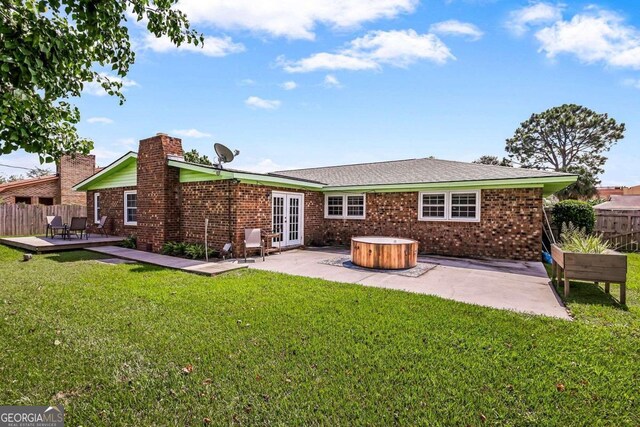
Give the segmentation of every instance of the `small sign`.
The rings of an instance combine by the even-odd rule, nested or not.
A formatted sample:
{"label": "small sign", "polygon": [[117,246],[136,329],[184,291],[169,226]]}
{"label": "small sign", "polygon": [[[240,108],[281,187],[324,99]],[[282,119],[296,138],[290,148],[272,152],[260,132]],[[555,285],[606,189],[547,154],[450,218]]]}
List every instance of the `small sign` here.
{"label": "small sign", "polygon": [[56,406],[0,406],[0,427],[64,427],[64,409],[62,405]]}

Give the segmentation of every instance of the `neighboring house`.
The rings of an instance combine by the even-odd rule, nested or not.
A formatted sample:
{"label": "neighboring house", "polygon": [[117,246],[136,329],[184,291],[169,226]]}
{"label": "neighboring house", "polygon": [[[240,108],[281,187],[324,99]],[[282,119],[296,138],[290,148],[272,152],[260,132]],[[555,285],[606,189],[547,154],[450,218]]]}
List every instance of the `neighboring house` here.
{"label": "neighboring house", "polygon": [[613,186],[597,187],[597,193],[596,198],[606,200],[610,200],[611,196],[632,195],[640,195],[640,184],[635,186],[628,187],[622,186]]}
{"label": "neighboring house", "polygon": [[221,248],[227,242],[232,242],[237,250],[242,247],[245,227],[282,232],[282,246],[347,244],[354,235],[381,235],[413,238],[419,241],[419,252],[455,256],[536,260],[540,259],[543,211],[542,198],[575,182],[576,175],[536,170],[484,165],[429,159],[418,159],[284,171],[262,174],[185,162],[180,139],[159,134],[140,142],[138,153],[130,152],[96,174],[77,184],[74,189],[87,192],[88,215],[97,222],[101,215],[108,215],[110,232],[120,235],[136,235],[139,249],[158,252],[166,241],[204,242],[204,219],[209,218],[209,241],[213,248]]}
{"label": "neighboring house", "polygon": [[640,195],[612,195],[609,201],[593,206],[597,214],[601,211],[640,211]]}
{"label": "neighboring house", "polygon": [[93,175],[96,171],[94,155],[76,155],[75,157],[65,156],[57,163],[57,174],[38,178],[18,180],[0,185],[0,197],[4,203],[15,204],[19,203],[48,205],[61,204],[69,204],[86,205],[86,197],[84,193],[73,190],[73,185],[79,181]]}
{"label": "neighboring house", "polygon": [[596,189],[597,192],[595,198],[603,200],[609,200],[610,197],[614,195],[623,195],[626,187],[620,186],[604,186],[598,187]]}
{"label": "neighboring house", "polygon": [[623,193],[625,195],[633,195],[640,196],[640,185],[635,185],[637,186],[625,187]]}

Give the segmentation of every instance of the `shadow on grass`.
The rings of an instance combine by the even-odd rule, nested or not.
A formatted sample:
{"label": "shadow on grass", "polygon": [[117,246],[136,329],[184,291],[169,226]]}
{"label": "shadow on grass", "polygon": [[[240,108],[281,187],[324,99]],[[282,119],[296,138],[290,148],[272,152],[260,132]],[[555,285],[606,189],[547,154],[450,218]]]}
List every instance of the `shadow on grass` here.
{"label": "shadow on grass", "polygon": [[80,250],[74,251],[66,251],[37,255],[35,256],[44,257],[50,260],[61,263],[75,262],[96,260],[108,258],[107,256],[98,253]]}
{"label": "shadow on grass", "polygon": [[[628,312],[628,306],[620,303],[613,295],[618,295],[619,289],[619,285],[615,284],[610,285],[612,294],[605,293],[602,286],[591,282],[570,281],[570,294],[568,298],[564,299],[567,304],[582,304],[597,305],[605,307],[614,307]],[[560,283],[560,287],[556,285],[556,289],[559,295],[563,295],[564,289],[564,285]]]}

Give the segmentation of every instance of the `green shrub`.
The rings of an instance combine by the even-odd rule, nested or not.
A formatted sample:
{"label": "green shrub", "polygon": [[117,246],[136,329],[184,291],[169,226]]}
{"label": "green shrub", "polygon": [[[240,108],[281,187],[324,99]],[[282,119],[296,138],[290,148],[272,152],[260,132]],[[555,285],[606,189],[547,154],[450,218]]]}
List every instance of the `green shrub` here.
{"label": "green shrub", "polygon": [[120,246],[125,248],[136,249],[137,247],[137,237],[133,235],[130,235],[124,240],[120,243]]}
{"label": "green shrub", "polygon": [[176,256],[184,256],[186,250],[187,244],[182,242],[177,242],[171,241],[163,244],[161,249],[161,253],[165,255]]}
{"label": "green shrub", "polygon": [[600,254],[611,248],[610,242],[603,240],[601,235],[590,235],[586,233],[585,228],[581,228],[574,226],[571,222],[563,224],[561,234],[561,246],[564,251],[581,253]]}
{"label": "green shrub", "polygon": [[200,244],[187,244],[185,250],[185,256],[192,259],[201,259],[205,258],[206,252],[204,245]]}
{"label": "green shrub", "polygon": [[[184,257],[194,259],[205,259],[206,254],[204,245],[195,243],[175,242],[171,241],[163,244],[160,252],[165,255]],[[219,252],[214,250],[209,250],[209,257],[219,257]]]}
{"label": "green shrub", "polygon": [[595,225],[595,212],[592,206],[586,202],[575,200],[564,200],[555,204],[552,211],[553,222],[558,228],[562,228],[563,224],[571,224],[580,229],[584,229],[586,234],[592,233]]}

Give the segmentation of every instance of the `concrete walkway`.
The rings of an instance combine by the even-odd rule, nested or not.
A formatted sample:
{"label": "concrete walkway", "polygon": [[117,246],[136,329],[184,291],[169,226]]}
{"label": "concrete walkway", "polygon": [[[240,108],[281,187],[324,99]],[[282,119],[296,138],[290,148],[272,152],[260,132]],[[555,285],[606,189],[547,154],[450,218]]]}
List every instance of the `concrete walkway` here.
{"label": "concrete walkway", "polygon": [[223,262],[207,262],[187,259],[163,255],[115,246],[105,246],[103,247],[87,248],[87,250],[119,258],[150,264],[180,270],[191,273],[210,276],[214,276],[222,273],[247,267],[247,264],[242,265],[237,263]]}
{"label": "concrete walkway", "polygon": [[293,250],[267,257],[266,262],[258,261],[250,264],[249,268],[278,272],[342,282],[434,295],[467,303],[533,314],[550,316],[569,320],[571,319],[561,301],[550,284],[544,266],[539,262],[491,261],[460,259],[441,257],[420,257],[418,261],[438,265],[420,277],[408,277],[386,272],[372,272],[320,263],[329,259],[343,257],[349,254],[347,250],[325,249],[308,249],[304,250]]}

